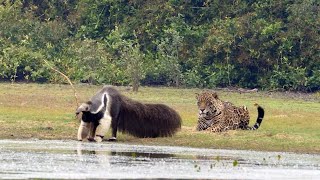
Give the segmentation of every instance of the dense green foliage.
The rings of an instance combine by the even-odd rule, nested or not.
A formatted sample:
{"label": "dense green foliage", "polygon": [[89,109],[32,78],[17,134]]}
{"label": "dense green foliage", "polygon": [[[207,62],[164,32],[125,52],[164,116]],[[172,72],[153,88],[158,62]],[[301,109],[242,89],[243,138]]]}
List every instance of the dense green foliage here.
{"label": "dense green foliage", "polygon": [[131,85],[165,85],[195,87],[218,87],[235,86],[251,88],[315,91],[320,90],[320,2],[316,0],[285,0],[281,1],[269,0],[252,1],[236,0],[219,1],[215,0],[168,0],[78,0],[33,0],[13,1],[8,0],[0,3],[0,77],[4,80],[23,80],[41,82],[60,82],[64,80],[49,69],[42,60],[46,60],[68,76],[74,81],[100,84]]}

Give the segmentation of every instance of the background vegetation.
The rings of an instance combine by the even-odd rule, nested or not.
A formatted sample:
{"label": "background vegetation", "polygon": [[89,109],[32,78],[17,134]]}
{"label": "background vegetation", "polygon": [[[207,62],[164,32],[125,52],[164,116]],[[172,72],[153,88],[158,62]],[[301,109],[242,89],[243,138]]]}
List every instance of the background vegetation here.
{"label": "background vegetation", "polygon": [[251,88],[295,90],[304,91],[320,91],[320,2],[316,0],[284,0],[280,1],[270,0],[228,0],[224,1],[212,0],[59,0],[5,0],[0,3],[0,80],[13,81],[58,82],[63,81],[59,74],[52,73],[43,61],[45,59],[76,82],[89,82],[94,84],[133,85],[136,89],[139,84],[146,85],[160,85],[209,88],[232,86]]}

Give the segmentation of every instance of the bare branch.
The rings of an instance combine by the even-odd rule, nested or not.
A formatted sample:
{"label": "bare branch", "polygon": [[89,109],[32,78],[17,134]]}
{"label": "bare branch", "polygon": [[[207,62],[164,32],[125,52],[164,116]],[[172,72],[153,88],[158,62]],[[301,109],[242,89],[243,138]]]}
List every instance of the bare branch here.
{"label": "bare branch", "polygon": [[77,107],[75,108],[79,107],[78,99],[77,94],[72,82],[71,81],[68,77],[69,76],[67,76],[63,73],[52,66],[45,60],[43,59],[45,63],[46,63],[48,67],[61,75],[66,79],[71,86],[74,92],[75,102],[76,100],[76,105]]}

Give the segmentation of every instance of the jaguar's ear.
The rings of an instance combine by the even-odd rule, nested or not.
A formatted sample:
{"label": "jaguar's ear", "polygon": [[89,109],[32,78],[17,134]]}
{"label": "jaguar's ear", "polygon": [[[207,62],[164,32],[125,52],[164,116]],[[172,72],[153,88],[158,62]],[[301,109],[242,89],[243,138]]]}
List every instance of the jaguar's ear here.
{"label": "jaguar's ear", "polygon": [[211,93],[213,98],[218,99],[218,96],[216,92],[213,92]]}
{"label": "jaguar's ear", "polygon": [[196,97],[195,95],[196,99],[198,99],[199,95],[199,93],[195,93]]}

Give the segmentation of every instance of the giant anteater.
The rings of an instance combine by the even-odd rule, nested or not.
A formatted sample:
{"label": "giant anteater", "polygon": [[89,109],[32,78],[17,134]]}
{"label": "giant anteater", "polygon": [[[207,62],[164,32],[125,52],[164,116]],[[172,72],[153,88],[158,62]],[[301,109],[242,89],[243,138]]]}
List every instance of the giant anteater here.
{"label": "giant anteater", "polygon": [[101,142],[105,134],[111,125],[112,128],[112,137],[108,140],[116,140],[117,130],[141,138],[152,137],[150,138],[171,136],[181,128],[181,118],[177,112],[171,108],[163,104],[145,104],[128,98],[122,95],[112,86],[105,86],[87,102],[82,104],[76,111],[76,115],[79,115],[82,111],[81,122],[78,132],[78,140],[83,140],[89,135],[88,139],[91,141]]}

